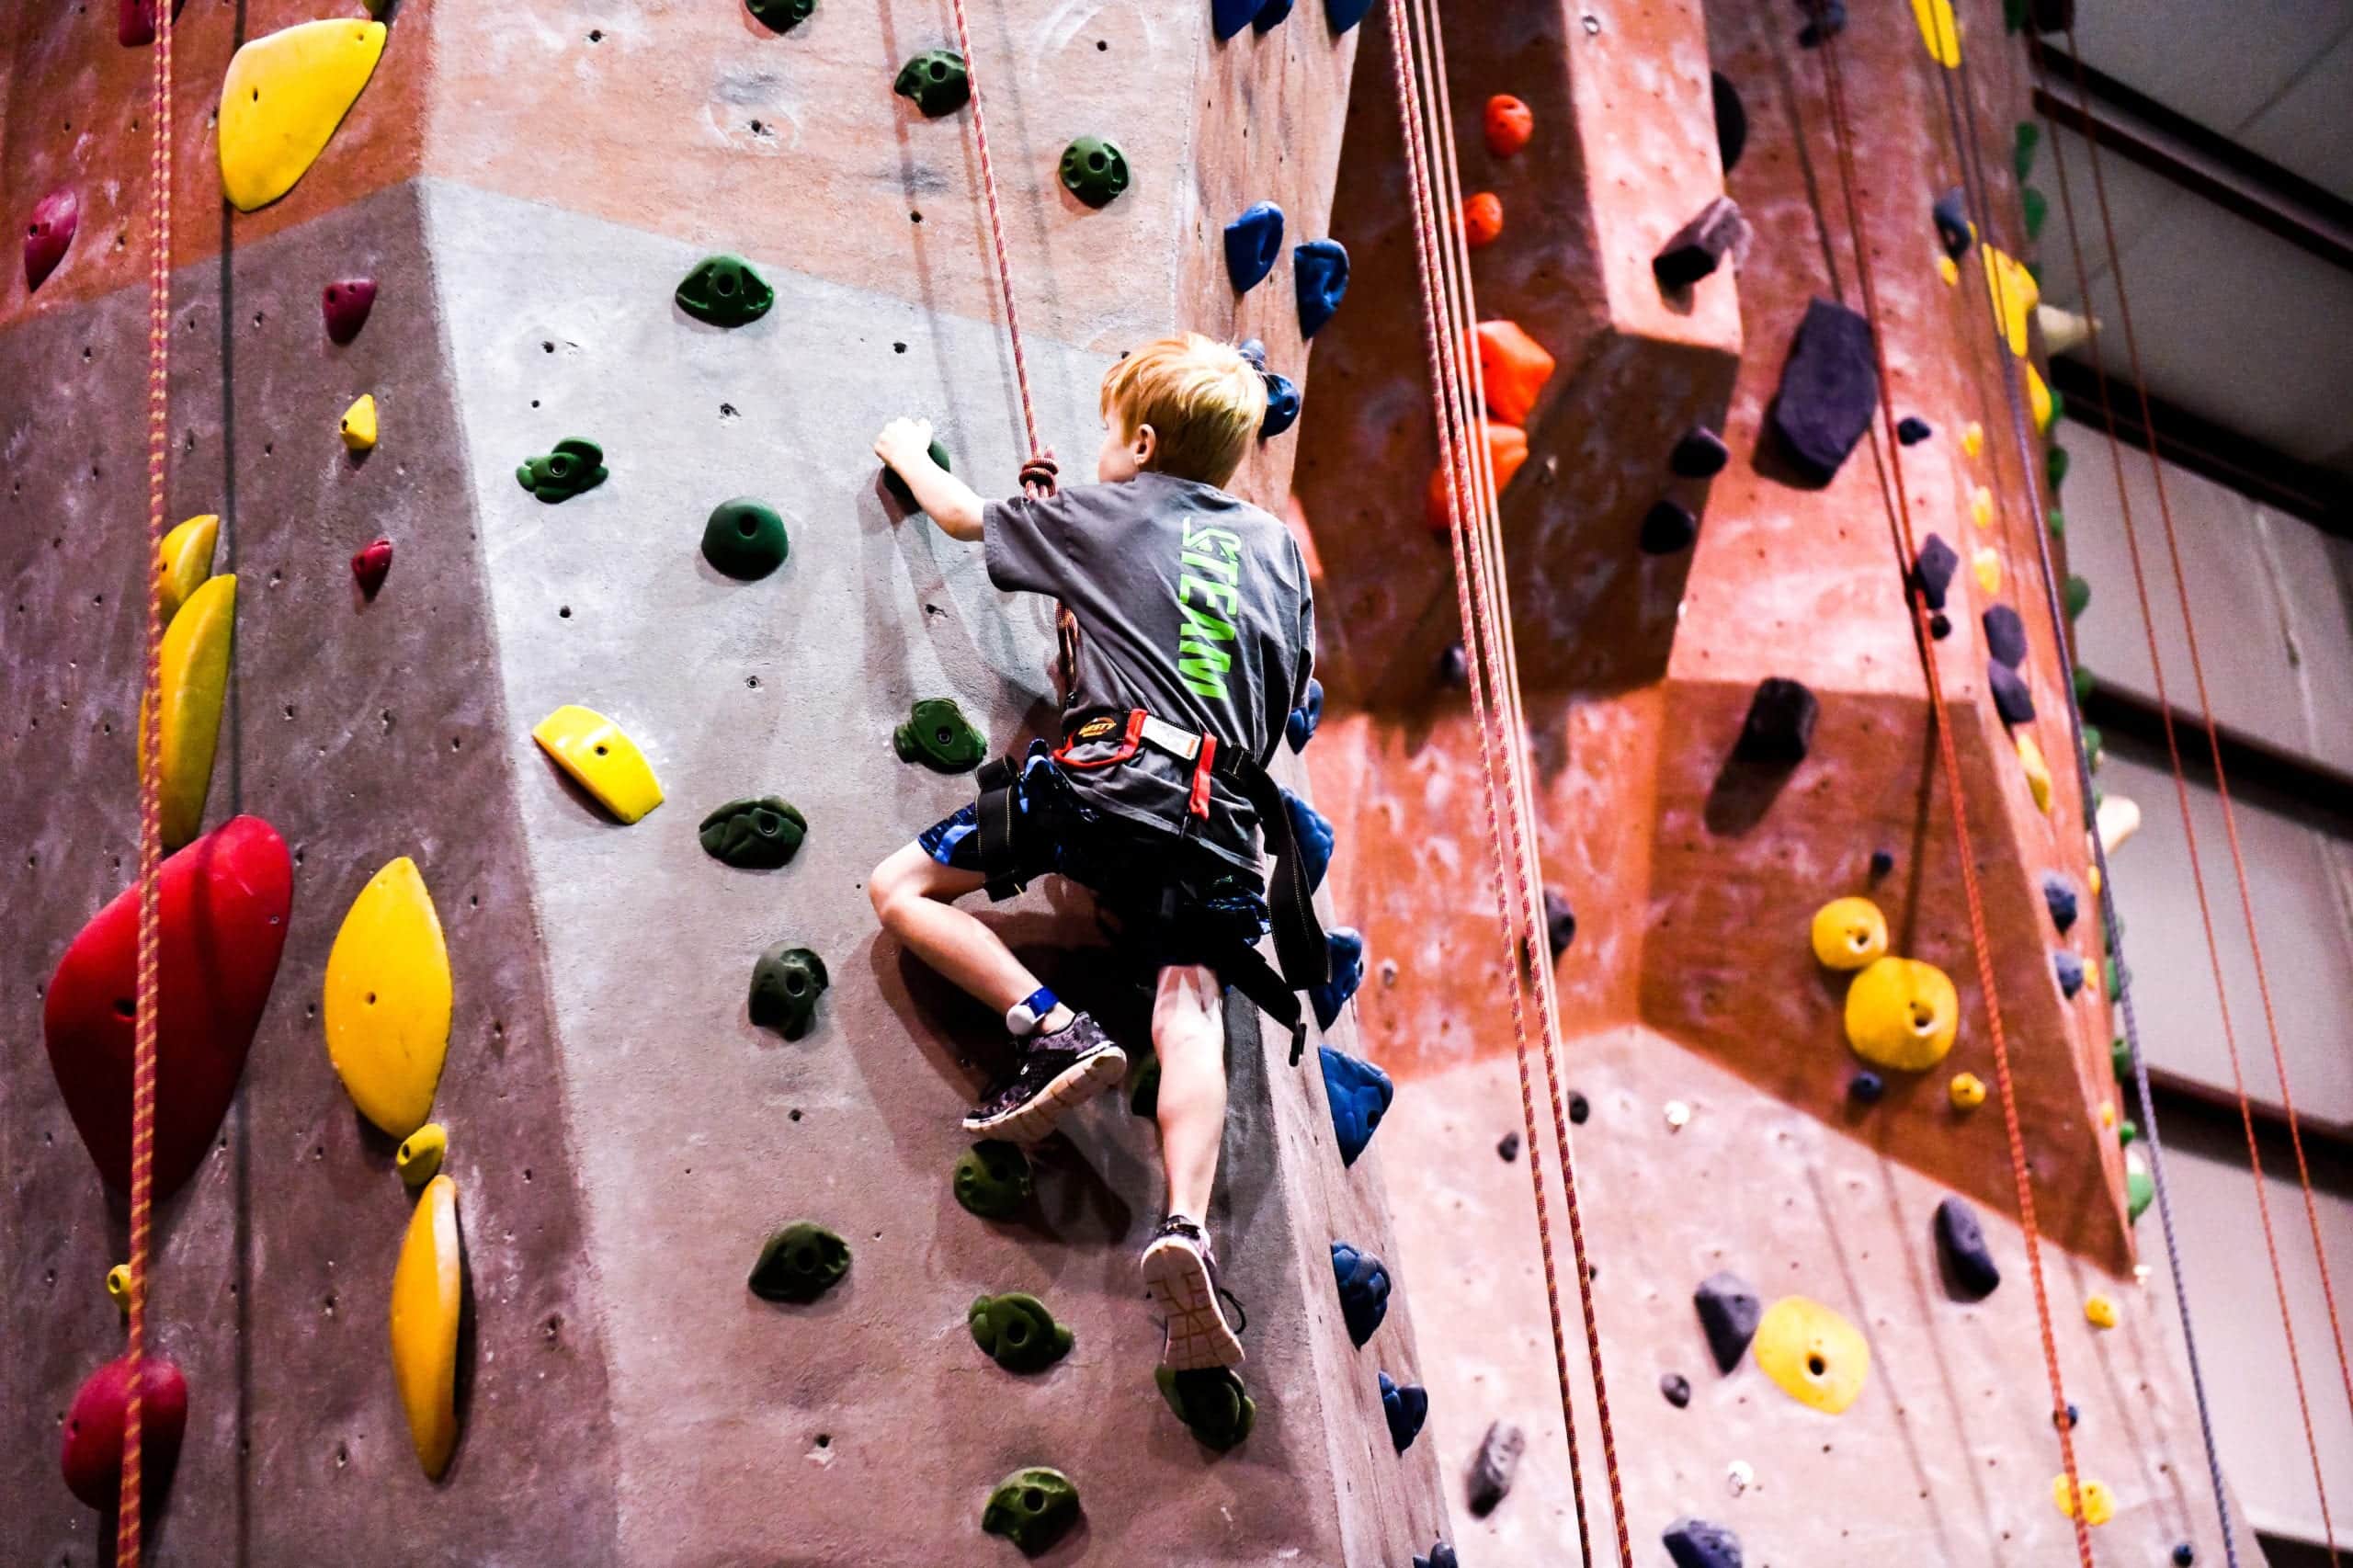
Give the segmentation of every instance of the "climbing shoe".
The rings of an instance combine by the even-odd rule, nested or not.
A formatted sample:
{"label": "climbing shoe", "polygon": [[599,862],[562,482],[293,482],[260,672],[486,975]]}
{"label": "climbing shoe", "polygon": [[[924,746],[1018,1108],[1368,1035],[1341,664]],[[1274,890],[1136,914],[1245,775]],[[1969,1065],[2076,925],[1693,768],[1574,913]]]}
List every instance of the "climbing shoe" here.
{"label": "climbing shoe", "polygon": [[[1219,1298],[1225,1293],[1216,1285],[1214,1251],[1202,1226],[1179,1214],[1165,1220],[1143,1252],[1142,1267],[1148,1291],[1165,1317],[1166,1335],[1162,1364],[1178,1371],[1237,1366],[1245,1358],[1236,1323],[1230,1322]],[[1233,1317],[1241,1318],[1237,1301]]]}
{"label": "climbing shoe", "polygon": [[1017,1066],[1013,1074],[963,1119],[965,1131],[979,1136],[1017,1142],[1037,1142],[1050,1134],[1064,1111],[1120,1082],[1126,1073],[1127,1058],[1087,1014],[1078,1013],[1069,1026],[1051,1035],[1017,1039]]}

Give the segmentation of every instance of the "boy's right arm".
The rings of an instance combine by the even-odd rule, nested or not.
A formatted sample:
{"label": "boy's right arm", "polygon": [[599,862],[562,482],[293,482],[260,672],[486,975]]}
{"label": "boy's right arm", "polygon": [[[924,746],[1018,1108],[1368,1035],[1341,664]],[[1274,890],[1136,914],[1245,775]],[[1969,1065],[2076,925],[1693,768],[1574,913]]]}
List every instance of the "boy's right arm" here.
{"label": "boy's right arm", "polygon": [[873,441],[875,455],[900,476],[921,507],[947,535],[962,542],[977,542],[983,539],[983,501],[970,486],[937,464],[928,454],[934,433],[928,421],[900,417],[888,424]]}

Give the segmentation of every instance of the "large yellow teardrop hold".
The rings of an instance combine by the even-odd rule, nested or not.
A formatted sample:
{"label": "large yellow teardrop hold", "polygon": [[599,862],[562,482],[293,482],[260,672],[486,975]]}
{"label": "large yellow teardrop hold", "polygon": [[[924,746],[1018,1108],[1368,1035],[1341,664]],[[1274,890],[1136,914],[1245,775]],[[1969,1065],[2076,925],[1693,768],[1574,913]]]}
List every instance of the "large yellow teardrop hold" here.
{"label": "large yellow teardrop hold", "polygon": [[250,211],[278,199],[290,190],[324,150],[339,123],[368,83],[384,49],[387,28],[381,23],[353,18],[302,23],[247,42],[232,59],[223,84],[217,135],[224,195],[241,210]]}
{"label": "large yellow teardrop hold", "polygon": [[330,1059],[355,1105],[367,1119],[393,1139],[405,1139],[426,1122],[447,1053],[452,1010],[452,982],[443,931],[428,890],[414,861],[404,856],[384,866],[354,901],[335,938],[325,967],[323,1015]]}
{"label": "large yellow teardrop hold", "polygon": [[414,1210],[392,1279],[390,1321],[391,1347],[396,1384],[419,1462],[427,1477],[438,1479],[452,1458],[458,1437],[455,1393],[463,1280],[463,1263],[456,1185],[449,1176],[438,1176],[427,1184]]}

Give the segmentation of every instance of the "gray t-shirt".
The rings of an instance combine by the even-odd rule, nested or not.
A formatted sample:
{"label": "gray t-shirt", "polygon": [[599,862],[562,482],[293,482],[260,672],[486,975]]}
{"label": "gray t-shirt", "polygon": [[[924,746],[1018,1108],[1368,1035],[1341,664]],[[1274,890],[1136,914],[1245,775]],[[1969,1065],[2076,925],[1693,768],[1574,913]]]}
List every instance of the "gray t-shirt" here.
{"label": "gray t-shirt", "polygon": [[[1302,700],[1313,662],[1313,601],[1304,561],[1288,528],[1268,514],[1209,484],[1148,472],[1129,483],[1072,486],[1044,502],[1018,496],[987,505],[983,523],[987,569],[995,586],[1058,597],[1077,623],[1074,676],[1065,707],[1071,717],[1136,709],[1267,762],[1283,734],[1288,715]],[[1185,813],[1191,786],[1190,767],[1147,746],[1130,764],[1098,768],[1074,766],[1067,774],[1089,805],[1166,828]],[[1256,813],[1231,784],[1216,779],[1200,842],[1228,860],[1256,868]],[[1074,764],[1109,749],[1090,745],[1073,752]]]}

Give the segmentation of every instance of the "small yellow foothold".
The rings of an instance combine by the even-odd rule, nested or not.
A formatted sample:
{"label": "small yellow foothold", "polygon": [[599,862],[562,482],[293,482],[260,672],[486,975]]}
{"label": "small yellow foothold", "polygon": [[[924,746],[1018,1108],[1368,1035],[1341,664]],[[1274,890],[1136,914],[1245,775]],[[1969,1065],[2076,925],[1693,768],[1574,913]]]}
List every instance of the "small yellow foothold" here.
{"label": "small yellow foothold", "polygon": [[533,738],[575,781],[623,824],[634,824],[664,801],[663,792],[650,765],[633,741],[611,720],[585,707],[569,704],[553,711],[533,730]]}
{"label": "small yellow foothold", "polygon": [[1984,547],[1972,551],[1972,567],[1975,577],[1984,594],[1989,597],[1998,597],[2003,580],[2003,569],[1998,552],[1991,547]]}
{"label": "small yellow foothold", "polygon": [[1863,969],[1850,984],[1845,1006],[1845,1029],[1855,1053],[1876,1066],[1903,1071],[1922,1072],[1940,1062],[1953,1045],[1959,1024],[1959,1002],[1953,983],[1942,970],[1926,961],[1884,956]]}
{"label": "small yellow foothold", "polygon": [[1853,1404],[1864,1389],[1870,1361],[1868,1341],[1851,1323],[1832,1308],[1804,1297],[1782,1297],[1767,1309],[1757,1326],[1753,1352],[1757,1367],[1793,1399],[1824,1414],[1838,1415]]}
{"label": "small yellow foothold", "polygon": [[1949,1086],[1949,1096],[1953,1106],[1958,1109],[1970,1110],[1981,1107],[1986,1100],[1988,1092],[1985,1084],[1973,1074],[1963,1072],[1953,1076]]}
{"label": "small yellow foothold", "polygon": [[2112,1101],[2105,1101],[2100,1105],[2099,1117],[2101,1125],[2104,1130],[2113,1130],[2117,1120],[2117,1110]]}
{"label": "small yellow foothold", "polygon": [[2040,436],[2047,434],[2054,419],[2055,407],[2050,389],[2030,362],[2022,367],[2029,395],[2029,406],[2035,429]]}
{"label": "small yellow foothold", "polygon": [[1885,917],[1874,903],[1866,897],[1851,896],[1832,900],[1818,910],[1812,922],[1811,941],[1814,955],[1824,966],[1837,970],[1859,969],[1886,954],[1889,939]]}
{"label": "small yellow foothold", "polygon": [[1912,0],[1912,6],[1926,46],[1938,63],[1949,69],[1957,67],[1961,61],[1961,44],[1951,0]]}
{"label": "small yellow foothold", "polygon": [[404,1182],[413,1188],[429,1183],[439,1172],[447,1151],[447,1132],[439,1123],[427,1123],[418,1128],[401,1142],[396,1153],[396,1165]]}
{"label": "small yellow foothold", "polygon": [[164,619],[166,628],[185,602],[210,574],[217,541],[220,519],[217,515],[207,514],[190,517],[168,531],[159,549],[158,570],[163,580]]}
{"label": "small yellow foothold", "polygon": [[449,1463],[458,1437],[455,1395],[463,1275],[457,1187],[447,1175],[429,1182],[415,1204],[391,1284],[390,1337],[395,1380],[420,1465],[428,1478],[438,1479]]}
{"label": "small yellow foothold", "polygon": [[2033,798],[2039,811],[2047,814],[2051,807],[2052,782],[2047,761],[2031,733],[2022,728],[2014,733],[2015,744]]}
{"label": "small yellow foothold", "polygon": [[[161,699],[162,845],[166,852],[181,847],[198,836],[209,790],[230,667],[237,579],[230,574],[204,580],[169,623],[163,641]],[[147,727],[142,701],[139,752],[142,767]]]}
{"label": "small yellow foothold", "polygon": [[1972,524],[1979,529],[1990,528],[1995,514],[1995,501],[1990,488],[1981,485],[1973,490],[1971,499],[1971,514]]}
{"label": "small yellow foothold", "polygon": [[[2089,1526],[2097,1527],[2110,1522],[2114,1514],[2114,1500],[2105,1483],[2084,1478],[2080,1483],[2085,1521]],[[2067,1478],[2063,1472],[2053,1479],[2052,1493],[2053,1503],[2063,1516],[2072,1519],[2076,1516]]]}
{"label": "small yellow foothold", "polygon": [[2040,288],[2023,265],[1992,244],[1981,244],[1988,289],[2005,329],[2005,335],[2014,355],[2023,359],[2029,353],[2029,322],[2040,300]]}
{"label": "small yellow foothold", "polygon": [[105,1281],[108,1293],[117,1305],[127,1312],[129,1309],[131,1280],[128,1264],[117,1264],[108,1270]]}
{"label": "small yellow foothold", "polygon": [[353,18],[313,21],[290,27],[244,43],[232,59],[224,78],[218,127],[218,145],[224,196],[241,210],[251,211],[278,199],[293,187],[324,151],[338,125],[368,83],[384,48],[387,29],[383,23]]}
{"label": "small yellow foothold", "polygon": [[2094,1294],[2086,1299],[2085,1305],[2085,1317],[2093,1326],[2102,1329],[2113,1329],[2120,1322],[2119,1309],[2113,1300],[2104,1294]]}
{"label": "small yellow foothold", "polygon": [[1972,460],[1979,456],[1984,447],[1984,434],[1982,423],[1972,420],[1965,427],[1962,437],[1962,449],[1965,456]]}
{"label": "small yellow foothold", "polygon": [[376,405],[372,394],[363,394],[349,406],[339,425],[341,437],[346,447],[357,453],[372,449],[377,443],[378,425]]}
{"label": "small yellow foothold", "polygon": [[2090,896],[2096,900],[2100,896],[2103,886],[2103,881],[2097,861],[2094,860],[2088,868],[2087,885]]}
{"label": "small yellow foothold", "polygon": [[1938,273],[1947,286],[1958,285],[1960,276],[1958,265],[1952,257],[1939,254],[1936,262]]}

